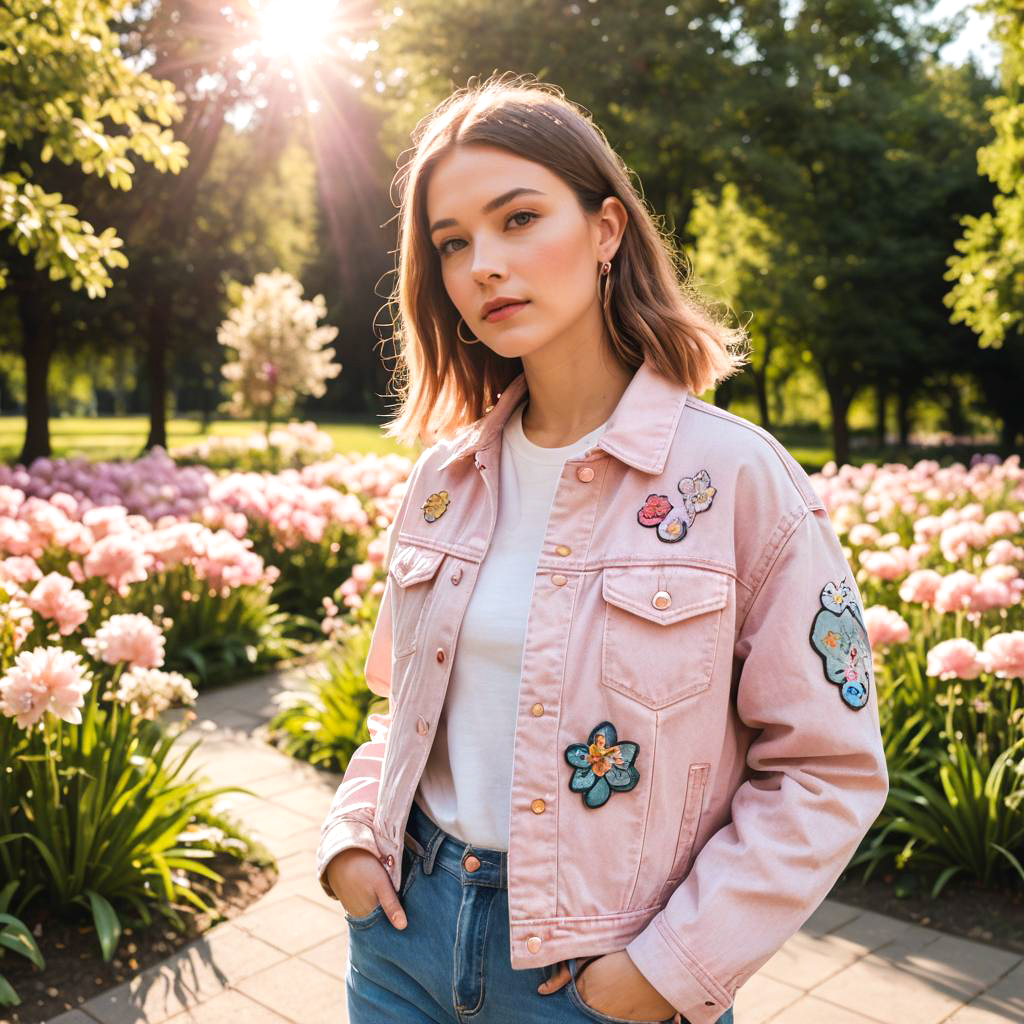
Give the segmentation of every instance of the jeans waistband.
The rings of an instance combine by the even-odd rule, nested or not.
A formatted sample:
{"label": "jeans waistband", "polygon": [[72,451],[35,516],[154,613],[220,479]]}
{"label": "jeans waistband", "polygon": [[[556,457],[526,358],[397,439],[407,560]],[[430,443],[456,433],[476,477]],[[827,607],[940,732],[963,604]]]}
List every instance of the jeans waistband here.
{"label": "jeans waistband", "polygon": [[[423,873],[429,875],[438,863],[465,884],[474,884],[507,890],[508,872],[507,868],[508,852],[483,848],[466,843],[440,828],[414,800],[412,804],[406,828],[405,841],[411,849],[423,858]],[[475,857],[479,864],[473,871],[468,869],[476,864],[469,857]]]}

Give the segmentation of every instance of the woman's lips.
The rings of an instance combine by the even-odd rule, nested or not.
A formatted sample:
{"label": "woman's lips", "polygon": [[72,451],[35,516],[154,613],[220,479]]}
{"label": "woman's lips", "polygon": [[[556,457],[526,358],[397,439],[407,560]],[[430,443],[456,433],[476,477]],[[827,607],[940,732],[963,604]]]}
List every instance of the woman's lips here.
{"label": "woman's lips", "polygon": [[489,322],[495,322],[500,320],[504,320],[514,315],[528,304],[528,301],[510,304],[502,307],[489,313],[485,318]]}

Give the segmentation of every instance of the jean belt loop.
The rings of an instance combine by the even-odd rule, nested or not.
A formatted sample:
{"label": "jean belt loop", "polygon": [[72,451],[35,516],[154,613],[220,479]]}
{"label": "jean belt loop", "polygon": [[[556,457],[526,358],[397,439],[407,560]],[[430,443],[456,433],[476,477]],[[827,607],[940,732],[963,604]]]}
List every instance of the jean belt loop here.
{"label": "jean belt loop", "polygon": [[427,843],[426,854],[422,868],[424,875],[431,875],[437,854],[445,838],[445,832],[438,826],[436,830]]}

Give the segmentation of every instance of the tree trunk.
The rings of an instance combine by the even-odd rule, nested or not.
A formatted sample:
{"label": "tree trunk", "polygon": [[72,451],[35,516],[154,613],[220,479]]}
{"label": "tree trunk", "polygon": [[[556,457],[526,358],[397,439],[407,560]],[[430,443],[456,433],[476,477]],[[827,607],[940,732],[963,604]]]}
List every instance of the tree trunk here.
{"label": "tree trunk", "polygon": [[714,404],[720,408],[727,409],[733,396],[733,384],[732,380],[726,380],[714,388]]}
{"label": "tree trunk", "polygon": [[910,410],[911,406],[912,390],[906,382],[901,382],[897,392],[897,426],[900,446],[905,447],[909,446],[909,436],[911,428],[911,417]]}
{"label": "tree trunk", "polygon": [[145,452],[159,445],[167,450],[166,414],[167,410],[167,353],[169,345],[170,315],[167,290],[159,290],[150,307],[150,318],[146,361],[150,422],[150,431],[144,447]]}
{"label": "tree trunk", "polygon": [[876,385],[875,395],[876,403],[876,444],[879,449],[884,448],[886,444],[887,431],[888,389],[882,381]]}
{"label": "tree trunk", "polygon": [[26,430],[22,449],[17,461],[27,467],[37,458],[49,458],[50,452],[48,372],[53,351],[52,320],[46,305],[46,283],[31,265],[12,260],[12,276],[20,324],[24,362],[26,395],[25,408]]}
{"label": "tree trunk", "polygon": [[767,376],[767,370],[758,371],[751,366],[750,369],[754,380],[755,390],[759,413],[760,425],[766,430],[771,430],[771,416],[768,399]]}
{"label": "tree trunk", "polygon": [[844,387],[840,377],[825,373],[824,381],[830,404],[834,458],[838,465],[848,464],[850,457],[850,441],[848,421],[847,417],[852,396],[852,390],[848,387]]}

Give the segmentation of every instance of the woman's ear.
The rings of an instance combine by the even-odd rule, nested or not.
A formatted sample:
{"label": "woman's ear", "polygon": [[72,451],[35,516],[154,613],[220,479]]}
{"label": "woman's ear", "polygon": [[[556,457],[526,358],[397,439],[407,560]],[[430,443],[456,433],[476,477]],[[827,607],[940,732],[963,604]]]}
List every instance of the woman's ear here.
{"label": "woman's ear", "polygon": [[602,262],[611,260],[619,248],[628,220],[628,213],[620,200],[614,196],[608,196],[604,200],[600,209],[597,213],[595,226],[598,234],[598,256]]}

